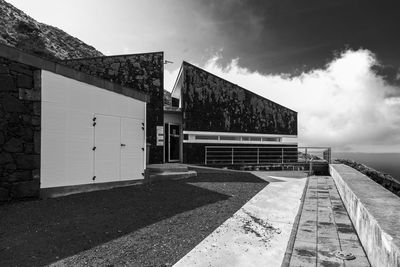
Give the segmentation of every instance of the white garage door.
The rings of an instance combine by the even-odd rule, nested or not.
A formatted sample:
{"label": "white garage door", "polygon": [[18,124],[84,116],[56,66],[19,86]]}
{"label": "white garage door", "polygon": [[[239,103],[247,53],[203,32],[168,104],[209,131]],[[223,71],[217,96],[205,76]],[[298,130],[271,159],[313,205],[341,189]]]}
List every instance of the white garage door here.
{"label": "white garage door", "polygon": [[[142,128],[142,124],[145,120],[146,103],[141,101],[68,78],[46,71],[42,71],[41,164],[41,188],[65,186],[136,179],[142,179],[145,166],[145,153],[142,149],[145,145],[145,132]],[[95,116],[97,121],[92,121]]]}
{"label": "white garage door", "polygon": [[144,126],[142,121],[136,119],[95,114],[96,121],[95,132],[94,157],[95,161],[94,168],[95,182],[109,182],[119,180],[130,180],[143,178],[142,174],[144,163],[144,149],[143,145],[144,135]]}

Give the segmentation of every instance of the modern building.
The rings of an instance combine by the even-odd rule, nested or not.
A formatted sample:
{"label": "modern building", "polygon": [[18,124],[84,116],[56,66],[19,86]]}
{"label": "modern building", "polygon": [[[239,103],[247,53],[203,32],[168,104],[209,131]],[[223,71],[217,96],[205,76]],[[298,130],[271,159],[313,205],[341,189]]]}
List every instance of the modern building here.
{"label": "modern building", "polygon": [[[178,162],[198,164],[212,164],[213,162],[207,161],[206,148],[215,154],[219,150],[219,157],[230,156],[233,147],[238,154],[248,153],[242,156],[250,157],[252,153],[258,153],[254,149],[250,151],[248,147],[256,147],[265,148],[264,153],[268,148],[269,159],[265,158],[264,162],[276,160],[282,160],[282,154],[278,157],[271,152],[273,148],[292,147],[297,147],[297,113],[294,111],[249,91],[237,85],[225,80],[187,62],[183,62],[177,79],[172,92],[172,105],[164,107],[165,151],[165,162]],[[297,153],[296,148],[291,155],[292,159],[297,159]],[[244,160],[232,163],[246,162]],[[291,151],[287,149],[285,153]]]}
{"label": "modern building", "polygon": [[[0,46],[0,200],[23,197],[54,195],[58,192],[67,192],[91,190],[131,184],[143,179],[146,164],[174,162],[197,164],[215,164],[219,161],[207,161],[208,153],[218,151],[223,156],[234,149],[245,157],[255,156],[247,148],[257,147],[257,153],[267,153],[261,149],[268,149],[269,160],[289,158],[289,155],[271,153],[271,149],[285,147],[297,147],[297,113],[212,74],[187,62],[183,62],[173,90],[170,106],[164,100],[164,87],[163,83],[164,57],[163,52],[87,58],[53,62],[4,45]],[[235,164],[247,163],[236,156]]]}

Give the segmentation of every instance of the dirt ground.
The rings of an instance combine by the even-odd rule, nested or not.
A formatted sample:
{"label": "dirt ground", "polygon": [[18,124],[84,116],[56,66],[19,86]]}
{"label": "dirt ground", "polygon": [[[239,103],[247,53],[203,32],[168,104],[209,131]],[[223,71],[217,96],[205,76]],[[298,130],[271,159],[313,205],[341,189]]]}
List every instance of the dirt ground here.
{"label": "dirt ground", "polygon": [[129,242],[134,245],[135,249],[126,254],[126,258],[115,259],[111,262],[103,261],[109,265],[122,265],[127,264],[137,266],[167,266],[176,262],[233,214],[250,199],[268,184],[266,182],[248,173],[217,171],[197,169],[199,177],[178,181],[171,181],[79,194],[53,199],[29,201],[10,204],[0,206],[0,266],[40,266],[48,264],[129,234],[132,237]]}

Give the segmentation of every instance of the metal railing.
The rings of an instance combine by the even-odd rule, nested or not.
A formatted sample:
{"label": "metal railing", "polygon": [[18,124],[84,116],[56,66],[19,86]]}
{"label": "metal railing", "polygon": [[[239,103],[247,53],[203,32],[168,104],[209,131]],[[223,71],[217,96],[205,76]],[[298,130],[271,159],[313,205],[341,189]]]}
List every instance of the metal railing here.
{"label": "metal railing", "polygon": [[257,146],[205,146],[205,165],[245,165],[254,164],[258,165],[267,164],[296,164],[303,163],[324,162],[331,163],[331,147],[307,147],[285,146],[279,147]]}

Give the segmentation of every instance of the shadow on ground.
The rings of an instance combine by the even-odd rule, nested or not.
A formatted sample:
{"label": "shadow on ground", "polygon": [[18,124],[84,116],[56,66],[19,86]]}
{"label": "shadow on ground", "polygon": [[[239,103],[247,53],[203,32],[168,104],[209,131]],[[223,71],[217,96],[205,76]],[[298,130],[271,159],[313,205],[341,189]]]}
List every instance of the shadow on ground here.
{"label": "shadow on ground", "polygon": [[[205,173],[200,172],[198,178],[187,180],[162,182],[73,195],[54,199],[21,202],[0,206],[0,266],[42,266],[81,252],[130,233],[135,233],[132,237],[136,247],[129,252],[133,265],[138,266],[159,265],[163,263],[177,261],[235,212],[268,183],[251,175],[236,174],[238,177],[218,172],[213,174],[209,171]],[[230,183],[219,183],[222,181]]]}
{"label": "shadow on ground", "polygon": [[221,194],[188,184],[180,182],[164,182],[151,185],[143,185],[75,195],[54,199],[17,203],[7,206],[0,207],[0,266],[11,266],[18,262],[24,262],[30,265],[42,265],[79,252],[131,232],[137,229],[182,212],[221,200],[226,200],[229,196]]}

